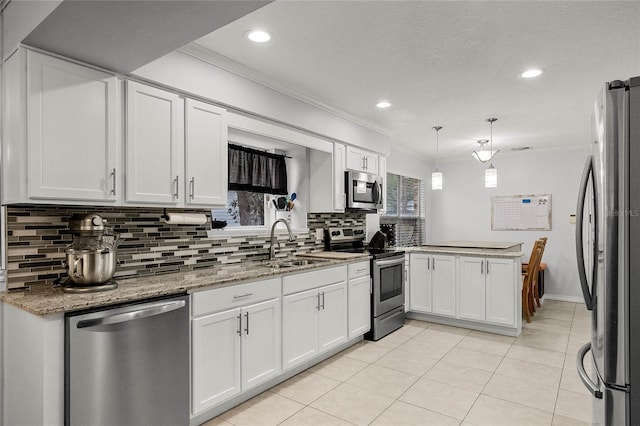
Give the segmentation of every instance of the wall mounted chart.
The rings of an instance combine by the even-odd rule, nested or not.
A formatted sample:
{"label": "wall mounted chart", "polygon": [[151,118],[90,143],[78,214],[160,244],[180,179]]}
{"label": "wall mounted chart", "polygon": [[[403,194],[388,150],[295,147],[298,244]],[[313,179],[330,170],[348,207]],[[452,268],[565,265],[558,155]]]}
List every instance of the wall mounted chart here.
{"label": "wall mounted chart", "polygon": [[492,215],[491,216],[491,229],[498,231],[525,230],[533,230],[537,231],[546,230],[551,230],[551,194],[537,194],[535,195],[493,196],[491,200]]}

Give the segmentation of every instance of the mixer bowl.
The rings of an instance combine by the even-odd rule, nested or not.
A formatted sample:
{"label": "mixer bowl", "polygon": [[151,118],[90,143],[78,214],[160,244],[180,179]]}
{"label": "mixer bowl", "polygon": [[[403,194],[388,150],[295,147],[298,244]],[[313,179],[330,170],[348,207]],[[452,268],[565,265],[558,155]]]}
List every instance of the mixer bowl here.
{"label": "mixer bowl", "polygon": [[66,256],[66,260],[65,269],[70,280],[77,285],[84,286],[98,285],[111,279],[115,272],[117,264],[116,250],[108,248],[79,249],[68,248],[65,250]]}

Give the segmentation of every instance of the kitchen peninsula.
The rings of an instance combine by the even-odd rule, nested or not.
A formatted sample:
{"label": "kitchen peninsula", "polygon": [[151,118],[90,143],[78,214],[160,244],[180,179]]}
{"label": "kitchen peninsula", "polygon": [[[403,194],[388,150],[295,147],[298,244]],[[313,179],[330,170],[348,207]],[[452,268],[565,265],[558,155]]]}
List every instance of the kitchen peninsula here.
{"label": "kitchen peninsula", "polygon": [[520,295],[522,282],[521,273],[521,258],[524,254],[521,250],[522,242],[472,241],[447,241],[416,247],[404,248],[409,258],[409,299],[407,317],[448,325],[468,328],[512,336],[518,336],[522,329],[522,313]]}

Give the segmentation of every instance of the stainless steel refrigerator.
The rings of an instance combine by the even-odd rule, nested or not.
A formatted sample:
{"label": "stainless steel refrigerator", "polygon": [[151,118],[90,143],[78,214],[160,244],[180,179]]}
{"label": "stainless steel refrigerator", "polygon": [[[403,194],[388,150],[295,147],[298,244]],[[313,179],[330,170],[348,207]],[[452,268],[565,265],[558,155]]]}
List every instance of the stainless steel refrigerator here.
{"label": "stainless steel refrigerator", "polygon": [[640,327],[640,76],[624,81],[613,81],[606,84],[596,100],[593,117],[593,150],[586,163],[578,198],[576,234],[576,248],[580,281],[587,309],[591,310],[591,341],[585,344],[577,354],[578,375],[593,396],[593,422],[602,425],[640,425]]}

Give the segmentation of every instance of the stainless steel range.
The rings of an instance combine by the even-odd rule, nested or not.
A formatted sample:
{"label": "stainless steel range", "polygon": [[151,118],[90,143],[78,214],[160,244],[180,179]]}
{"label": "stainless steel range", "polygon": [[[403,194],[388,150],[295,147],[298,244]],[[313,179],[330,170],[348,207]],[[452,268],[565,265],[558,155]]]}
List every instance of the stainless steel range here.
{"label": "stainless steel range", "polygon": [[372,282],[371,307],[371,330],[365,337],[370,340],[378,340],[402,326],[404,322],[405,267],[404,252],[392,249],[376,249],[365,246],[365,227],[331,227],[324,230],[325,250],[358,253],[365,253],[371,255],[370,270]]}

